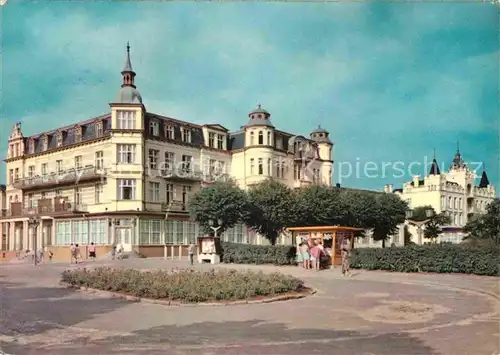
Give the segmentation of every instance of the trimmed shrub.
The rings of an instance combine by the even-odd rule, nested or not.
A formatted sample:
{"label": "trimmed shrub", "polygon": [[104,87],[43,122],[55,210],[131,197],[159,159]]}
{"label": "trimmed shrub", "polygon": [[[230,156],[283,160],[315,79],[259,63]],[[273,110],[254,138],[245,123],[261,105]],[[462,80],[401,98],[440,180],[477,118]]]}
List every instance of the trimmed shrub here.
{"label": "trimmed shrub", "polygon": [[403,247],[379,248],[366,248],[356,249],[352,252],[351,261],[351,267],[355,268],[373,270],[382,270],[398,272],[424,272],[447,273],[463,273],[480,275],[499,276],[500,254],[498,248],[477,248],[454,244],[436,244],[432,245],[411,245]]}
{"label": "trimmed shrub", "polygon": [[248,264],[263,264],[286,265],[296,265],[296,247],[292,245],[285,246],[281,245],[257,245],[223,242],[221,243],[222,251],[222,261],[225,263]]}
{"label": "trimmed shrub", "polygon": [[61,281],[74,286],[82,286],[102,290],[122,293],[135,296],[156,299],[164,299],[189,303],[213,301],[223,301],[249,299],[261,296],[271,296],[291,292],[299,292],[305,289],[302,281],[294,277],[278,273],[266,274],[261,272],[226,270],[195,271],[190,269],[176,269],[168,271],[164,270],[143,272],[138,270],[125,269],[97,268],[92,270],[85,269],[67,270],[63,272]]}

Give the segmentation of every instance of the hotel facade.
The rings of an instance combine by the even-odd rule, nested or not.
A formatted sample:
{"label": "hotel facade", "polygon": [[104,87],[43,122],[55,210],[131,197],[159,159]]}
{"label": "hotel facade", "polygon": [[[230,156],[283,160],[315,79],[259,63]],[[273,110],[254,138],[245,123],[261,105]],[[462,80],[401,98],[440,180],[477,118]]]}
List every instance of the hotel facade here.
{"label": "hotel facade", "polygon": [[[474,215],[486,213],[486,206],[493,201],[496,196],[495,187],[490,183],[484,167],[479,181],[475,171],[469,168],[462,156],[458,148],[447,171],[441,172],[437,161],[434,157],[428,174],[422,178],[415,175],[412,180],[404,183],[402,189],[393,189],[392,185],[385,185],[385,192],[397,194],[408,203],[411,209],[423,206],[431,206],[438,214],[443,213],[450,217],[450,224],[442,227],[443,232],[437,241],[442,242],[460,243],[465,235],[463,228]],[[417,228],[410,223],[406,222],[413,237],[412,241],[418,244],[429,242],[422,238],[419,238]],[[400,235],[404,234],[400,230]]]}
{"label": "hotel facade", "polygon": [[[276,129],[270,120],[271,114],[260,106],[249,113],[247,123],[237,132],[231,132],[220,124],[200,125],[148,112],[137,88],[128,45],[125,64],[121,73],[123,82],[116,98],[110,105],[110,113],[71,125],[25,137],[20,123],[15,124],[9,137],[6,164],[6,185],[0,189],[0,227],[2,258],[7,259],[40,248],[53,251],[55,259],[69,259],[69,245],[78,243],[86,254],[86,246],[93,242],[97,247],[98,254],[106,253],[112,245],[122,245],[125,251],[135,251],[147,256],[163,256],[166,249],[169,257],[180,257],[187,254],[186,246],[200,234],[199,226],[188,217],[187,205],[192,194],[215,181],[232,178],[243,190],[269,178],[275,179],[293,188],[298,188],[312,184],[331,185],[333,171],[333,145],[326,130],[319,127],[306,137],[292,134]],[[263,243],[263,238],[250,232],[242,225],[238,225],[221,235],[223,240],[238,242]],[[29,225],[30,216],[40,222],[36,228]]]}

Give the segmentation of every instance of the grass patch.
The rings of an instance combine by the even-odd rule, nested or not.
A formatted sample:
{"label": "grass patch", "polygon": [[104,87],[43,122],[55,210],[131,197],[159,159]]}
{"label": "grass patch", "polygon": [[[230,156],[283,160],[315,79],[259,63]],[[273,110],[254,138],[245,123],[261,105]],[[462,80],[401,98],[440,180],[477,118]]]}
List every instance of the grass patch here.
{"label": "grass patch", "polygon": [[176,301],[187,303],[194,303],[214,301],[228,301],[252,299],[299,292],[306,290],[302,281],[294,277],[278,273],[266,274],[262,272],[244,271],[221,269],[213,269],[209,271],[197,271],[189,269],[178,269],[167,271],[162,270],[145,272],[132,269],[97,268],[90,270],[85,269],[69,270],[63,271],[61,281],[73,286],[93,288],[101,290],[121,293],[138,297]]}

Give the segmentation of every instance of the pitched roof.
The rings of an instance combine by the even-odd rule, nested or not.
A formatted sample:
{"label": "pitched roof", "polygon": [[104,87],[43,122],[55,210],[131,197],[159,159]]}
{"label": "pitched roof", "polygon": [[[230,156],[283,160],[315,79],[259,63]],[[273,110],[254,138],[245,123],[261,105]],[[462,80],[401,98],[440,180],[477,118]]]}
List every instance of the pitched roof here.
{"label": "pitched roof", "polygon": [[480,182],[478,187],[481,188],[486,188],[490,183],[485,170],[483,170]]}
{"label": "pitched roof", "polygon": [[429,175],[440,175],[440,170],[437,162],[435,158],[434,158],[432,162],[431,168],[429,172]]}

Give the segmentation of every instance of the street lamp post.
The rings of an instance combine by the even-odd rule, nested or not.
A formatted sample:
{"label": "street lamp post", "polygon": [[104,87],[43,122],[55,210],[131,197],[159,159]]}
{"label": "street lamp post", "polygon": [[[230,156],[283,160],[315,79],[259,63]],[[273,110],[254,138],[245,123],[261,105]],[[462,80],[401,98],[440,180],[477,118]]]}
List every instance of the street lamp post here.
{"label": "street lamp post", "polygon": [[33,246],[34,264],[36,267],[37,263],[37,229],[40,223],[40,219],[37,217],[30,217],[28,221],[29,228],[30,226],[32,230]]}
{"label": "street lamp post", "polygon": [[417,227],[418,240],[418,244],[421,245],[422,243],[422,232],[423,232],[422,228],[431,220],[434,215],[434,211],[431,209],[426,209],[425,212],[427,219],[420,221],[412,220],[413,212],[414,211],[410,210],[406,212],[406,216],[408,221],[408,223],[412,224]]}
{"label": "street lamp post", "polygon": [[172,202],[171,200],[168,206],[165,215],[163,230],[163,235],[164,253],[164,260],[167,260],[167,250],[166,231],[168,223],[168,216],[173,204],[173,200]]}
{"label": "street lamp post", "polygon": [[214,234],[214,238],[217,238],[217,234],[218,230],[222,227],[222,221],[223,220],[219,219],[217,221],[217,226],[214,226],[214,222],[213,220],[209,220],[209,225],[212,230],[213,230]]}

